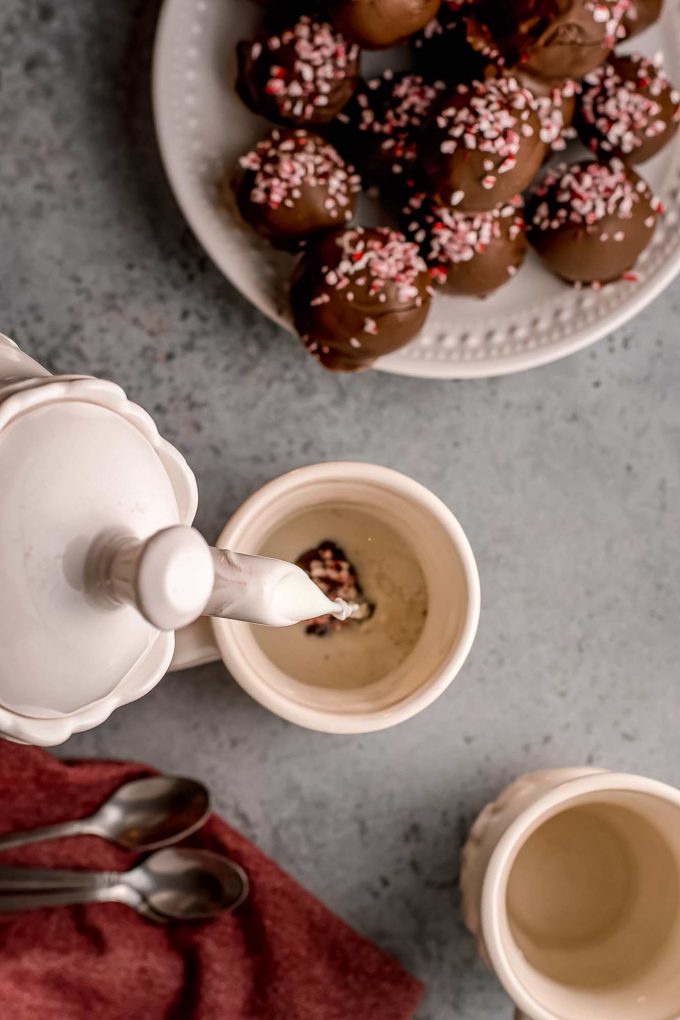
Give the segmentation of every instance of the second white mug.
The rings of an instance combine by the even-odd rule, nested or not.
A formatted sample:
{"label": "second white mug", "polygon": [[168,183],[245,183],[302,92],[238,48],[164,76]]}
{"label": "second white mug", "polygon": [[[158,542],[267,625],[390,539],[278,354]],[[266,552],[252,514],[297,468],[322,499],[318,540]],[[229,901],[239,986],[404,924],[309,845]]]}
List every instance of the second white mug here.
{"label": "second white mug", "polygon": [[478,816],[464,850],[461,879],[465,922],[477,939],[481,951],[517,1007],[516,1020],[677,1020],[680,1016],[680,791],[653,779],[595,769],[571,768],[532,773],[520,778]]}

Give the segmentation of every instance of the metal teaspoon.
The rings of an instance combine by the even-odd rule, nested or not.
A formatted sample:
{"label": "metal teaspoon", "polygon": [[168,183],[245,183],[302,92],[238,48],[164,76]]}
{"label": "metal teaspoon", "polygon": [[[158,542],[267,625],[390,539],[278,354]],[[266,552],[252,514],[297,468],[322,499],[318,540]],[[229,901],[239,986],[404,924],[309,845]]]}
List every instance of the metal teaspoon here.
{"label": "metal teaspoon", "polygon": [[[0,913],[9,913],[22,910],[79,903],[112,901],[124,903],[153,920],[164,922],[209,919],[236,908],[246,899],[249,889],[248,876],[238,864],[219,854],[210,851],[179,848],[168,848],[152,854],[143,862],[127,872],[111,872],[63,871],[55,869],[11,868],[0,869]],[[20,889],[32,889],[36,892],[21,894]],[[6,896],[1,893],[5,890],[14,890]],[[71,884],[77,880],[77,887]]]}
{"label": "metal teaspoon", "polygon": [[205,822],[210,811],[209,792],[203,784],[195,780],[176,776],[157,776],[138,779],[124,784],[91,816],[22,832],[0,836],[0,851],[70,835],[94,834],[132,850],[151,850],[177,842],[194,832]]}

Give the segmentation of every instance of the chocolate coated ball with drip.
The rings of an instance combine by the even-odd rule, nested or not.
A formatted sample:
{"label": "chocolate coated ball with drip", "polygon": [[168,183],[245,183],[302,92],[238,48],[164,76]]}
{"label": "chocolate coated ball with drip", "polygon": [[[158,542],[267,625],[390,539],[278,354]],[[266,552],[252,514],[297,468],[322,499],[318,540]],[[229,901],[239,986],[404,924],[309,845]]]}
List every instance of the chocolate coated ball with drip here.
{"label": "chocolate coated ball with drip", "polygon": [[350,98],[358,82],[359,48],[344,37],[327,22],[304,14],[293,26],[251,41],[242,41],[237,45],[238,71],[236,89],[241,98],[252,111],[280,124],[303,127],[328,123],[335,117]]}
{"label": "chocolate coated ball with drip", "polygon": [[313,234],[338,227],[350,221],[354,211],[355,197],[361,186],[359,177],[328,141],[304,129],[277,129],[240,160],[242,173],[236,184],[237,203],[244,220],[276,247],[292,251],[298,251]]}
{"label": "chocolate coated ball with drip", "polygon": [[585,77],[579,108],[578,127],[583,140],[598,158],[607,159],[615,155],[630,165],[641,163],[656,155],[676,134],[680,117],[680,93],[672,86],[659,61],[652,61],[639,54],[627,56],[617,56]]}
{"label": "chocolate coated ball with drip", "polygon": [[595,287],[624,277],[633,280],[637,277],[630,272],[640,255],[652,238],[661,206],[645,181],[618,159],[605,163],[586,162],[559,166],[550,170],[535,191],[528,206],[527,225],[529,240],[550,269],[557,275],[575,285],[590,284]]}
{"label": "chocolate coated ball with drip", "polygon": [[436,104],[419,144],[422,174],[430,192],[444,205],[448,204],[465,211],[485,211],[511,199],[531,183],[543,160],[545,148],[540,136],[541,127],[533,95],[514,78],[495,78],[483,82],[475,81],[469,86],[459,85]]}
{"label": "chocolate coated ball with drip", "polygon": [[417,334],[426,319],[433,290],[427,269],[416,244],[407,241],[402,234],[384,227],[372,228],[351,227],[328,234],[311,242],[293,274],[290,296],[295,326],[307,350],[327,368],[340,371],[356,371],[370,366],[377,358],[406,344]]}
{"label": "chocolate coated ball with drip", "polygon": [[334,123],[331,136],[336,138],[343,153],[357,165],[366,180],[386,189],[386,198],[391,199],[390,189],[413,188],[414,178],[418,170],[418,136],[430,113],[435,100],[443,94],[444,86],[442,82],[428,83],[420,76],[409,72],[394,72],[388,69],[382,76],[363,83]]}
{"label": "chocolate coated ball with drip", "polygon": [[476,30],[471,30],[470,37],[482,51],[496,48],[500,53],[506,68],[511,73],[517,68],[537,78],[549,81],[561,81],[580,78],[599,65],[625,35],[623,18],[628,9],[630,0],[501,0],[480,0],[475,16]]}
{"label": "chocolate coated ball with drip", "polygon": [[464,296],[485,297],[505,284],[514,277],[524,260],[527,248],[522,200],[520,196],[488,212],[461,212],[446,206],[440,206],[424,195],[414,195],[404,211],[404,230],[408,237],[418,243],[433,280],[452,293]]}

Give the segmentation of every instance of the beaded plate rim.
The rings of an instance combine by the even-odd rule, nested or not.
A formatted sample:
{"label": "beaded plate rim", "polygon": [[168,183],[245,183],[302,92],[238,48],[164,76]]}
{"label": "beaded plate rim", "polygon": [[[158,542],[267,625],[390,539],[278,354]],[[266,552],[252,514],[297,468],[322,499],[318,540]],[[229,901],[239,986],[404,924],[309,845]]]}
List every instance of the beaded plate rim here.
{"label": "beaded plate rim", "polygon": [[[266,123],[248,112],[236,98],[229,76],[215,58],[215,39],[206,26],[219,17],[231,18],[239,33],[246,35],[256,6],[241,0],[164,0],[158,23],[153,57],[152,88],[154,118],[162,160],[173,192],[195,236],[226,278],[258,309],[289,332],[294,332],[285,306],[286,257],[274,252],[241,223],[235,211],[221,207],[216,198],[215,181],[225,161],[224,146],[216,141],[215,121],[238,117],[238,131],[243,127],[255,140],[266,132]],[[521,274],[503,290],[514,288],[517,300],[524,289],[531,308],[511,312],[493,297],[481,302],[437,294],[429,320],[417,338],[410,345],[379,360],[373,368],[389,373],[422,378],[455,379],[496,377],[546,365],[585,348],[625,324],[660,294],[680,271],[680,138],[675,138],[651,182],[666,205],[666,213],[636,268],[638,281],[613,284],[598,291],[587,289],[578,291],[556,281],[544,270],[534,267],[529,278]],[[640,38],[639,48],[651,55],[656,37],[663,35],[665,56],[672,76],[680,80],[680,7],[667,2],[661,24]],[[453,313],[461,324],[454,326],[448,317]],[[227,53],[231,40],[219,43]],[[205,115],[205,106],[211,107],[212,118]]]}

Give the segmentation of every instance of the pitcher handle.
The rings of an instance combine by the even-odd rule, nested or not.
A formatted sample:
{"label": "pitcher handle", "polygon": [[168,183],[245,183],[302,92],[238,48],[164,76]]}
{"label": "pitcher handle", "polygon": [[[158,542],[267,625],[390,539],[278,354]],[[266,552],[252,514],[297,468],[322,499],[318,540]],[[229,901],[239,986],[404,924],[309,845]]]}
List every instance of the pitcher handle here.
{"label": "pitcher handle", "polygon": [[214,638],[213,628],[210,619],[206,617],[199,617],[195,622],[177,631],[175,635],[175,650],[168,672],[174,672],[214,662],[221,661],[221,656]]}

